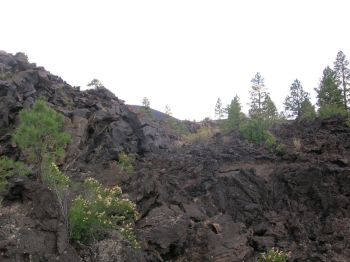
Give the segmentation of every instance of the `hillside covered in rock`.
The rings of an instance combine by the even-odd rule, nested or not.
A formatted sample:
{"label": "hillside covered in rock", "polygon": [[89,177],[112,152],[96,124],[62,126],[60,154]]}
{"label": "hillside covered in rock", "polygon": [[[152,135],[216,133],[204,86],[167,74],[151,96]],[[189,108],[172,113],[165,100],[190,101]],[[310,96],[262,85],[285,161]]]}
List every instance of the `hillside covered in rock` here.
{"label": "hillside covered in rock", "polygon": [[[68,84],[60,78],[29,62],[23,53],[13,55],[0,51],[0,155],[9,157],[15,160],[23,160],[24,155],[13,142],[12,135],[19,123],[18,114],[21,110],[31,108],[37,99],[44,99],[53,108],[65,116],[65,128],[72,138],[64,158],[57,164],[73,181],[80,182],[89,177],[95,178],[106,186],[120,185],[125,195],[134,202],[139,213],[139,217],[135,224],[135,230],[141,249],[133,249],[119,234],[113,234],[88,246],[67,240],[67,235],[55,196],[42,183],[26,177],[10,177],[6,191],[1,193],[3,199],[0,209],[0,261],[193,261],[256,261],[258,254],[274,247],[291,253],[290,261],[350,261],[350,129],[345,118],[317,119],[311,122],[290,122],[279,125],[271,129],[279,143],[284,145],[283,151],[272,152],[263,146],[252,146],[240,134],[233,132],[226,134],[217,132],[207,139],[188,143],[170,132],[163,122],[149,118],[132,110],[121,100],[105,88],[82,91]],[[117,165],[121,152],[136,155],[135,171],[128,176]],[[189,132],[195,132],[200,124],[187,124]]]}

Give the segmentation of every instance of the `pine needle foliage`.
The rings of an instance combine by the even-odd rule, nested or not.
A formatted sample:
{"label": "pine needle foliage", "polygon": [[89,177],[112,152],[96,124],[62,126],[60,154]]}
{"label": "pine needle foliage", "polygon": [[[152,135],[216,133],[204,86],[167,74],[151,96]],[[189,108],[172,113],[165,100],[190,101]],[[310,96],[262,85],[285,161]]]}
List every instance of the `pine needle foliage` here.
{"label": "pine needle foliage", "polygon": [[46,102],[42,100],[36,102],[31,110],[24,110],[19,113],[20,124],[14,135],[13,140],[24,153],[28,154],[29,160],[34,164],[37,169],[37,176],[40,181],[46,164],[54,162],[64,155],[65,148],[70,141],[70,137],[68,133],[64,132],[64,116],[48,106]]}

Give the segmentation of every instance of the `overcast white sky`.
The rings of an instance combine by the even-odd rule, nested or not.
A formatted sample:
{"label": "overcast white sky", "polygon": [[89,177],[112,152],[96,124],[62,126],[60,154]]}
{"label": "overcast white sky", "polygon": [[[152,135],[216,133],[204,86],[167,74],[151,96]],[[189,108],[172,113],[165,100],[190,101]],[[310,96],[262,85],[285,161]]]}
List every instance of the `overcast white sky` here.
{"label": "overcast white sky", "polygon": [[4,0],[1,4],[1,17],[0,49],[13,53],[20,51],[26,53],[31,61],[60,76],[70,84],[84,87],[93,78],[97,78],[120,98],[131,104],[141,104],[142,98],[148,97],[153,108],[164,111],[165,105],[169,104],[175,118],[200,120],[208,116],[213,118],[216,100],[220,96],[226,106],[237,93],[241,99],[245,112],[248,108],[250,81],[257,71],[261,73],[270,92],[279,109],[283,109],[283,101],[294,79],[298,78],[306,90],[315,95],[313,89],[317,86],[324,67],[328,65],[332,66],[338,50],[342,50],[350,59],[350,1],[346,0],[302,0],[250,0],[234,1],[178,0],[174,1],[162,0],[119,1],[37,0],[30,1]]}

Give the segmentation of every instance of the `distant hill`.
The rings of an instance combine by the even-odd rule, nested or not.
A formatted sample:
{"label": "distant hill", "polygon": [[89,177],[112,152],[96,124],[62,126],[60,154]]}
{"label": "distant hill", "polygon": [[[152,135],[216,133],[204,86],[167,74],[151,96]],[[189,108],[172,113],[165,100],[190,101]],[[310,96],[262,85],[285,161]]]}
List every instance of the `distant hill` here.
{"label": "distant hill", "polygon": [[[160,121],[160,120],[164,120],[170,117],[170,118],[175,120],[177,121],[181,121],[181,120],[174,117],[168,115],[162,112],[151,108],[151,112],[154,119]],[[139,112],[144,108],[143,106],[135,105],[127,105],[131,110],[135,112]]]}

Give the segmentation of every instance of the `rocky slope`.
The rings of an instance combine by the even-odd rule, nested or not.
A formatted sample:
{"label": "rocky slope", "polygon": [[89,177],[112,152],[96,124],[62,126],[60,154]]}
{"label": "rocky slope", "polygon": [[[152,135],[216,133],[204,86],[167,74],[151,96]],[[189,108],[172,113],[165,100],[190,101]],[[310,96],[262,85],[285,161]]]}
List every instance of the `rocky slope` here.
{"label": "rocky slope", "polygon": [[[12,55],[2,52],[0,58],[0,155],[6,155],[16,159],[23,158],[11,140],[11,135],[18,121],[17,115],[21,109],[30,107],[39,97],[46,98],[55,109],[66,116],[66,126],[73,138],[65,160],[60,165],[73,180],[80,181],[89,176],[95,177],[107,186],[119,184],[137,206],[141,218],[136,222],[136,230],[142,249],[138,251],[133,250],[117,235],[88,247],[68,243],[62,220],[50,191],[37,182],[17,177],[10,180],[0,212],[0,261],[255,261],[258,253],[275,246],[292,253],[291,261],[350,261],[350,168],[350,130],[345,119],[316,120],[312,123],[292,123],[279,126],[272,130],[279,142],[285,144],[285,150],[276,155],[263,148],[256,148],[246,142],[237,134],[217,134],[208,141],[200,141],[194,144],[179,146],[179,141],[158,123],[147,119],[131,111],[125,104],[106,89],[81,91],[41,68],[29,63],[23,54]],[[115,163],[121,151],[137,154],[136,172],[130,176],[124,175]]]}

